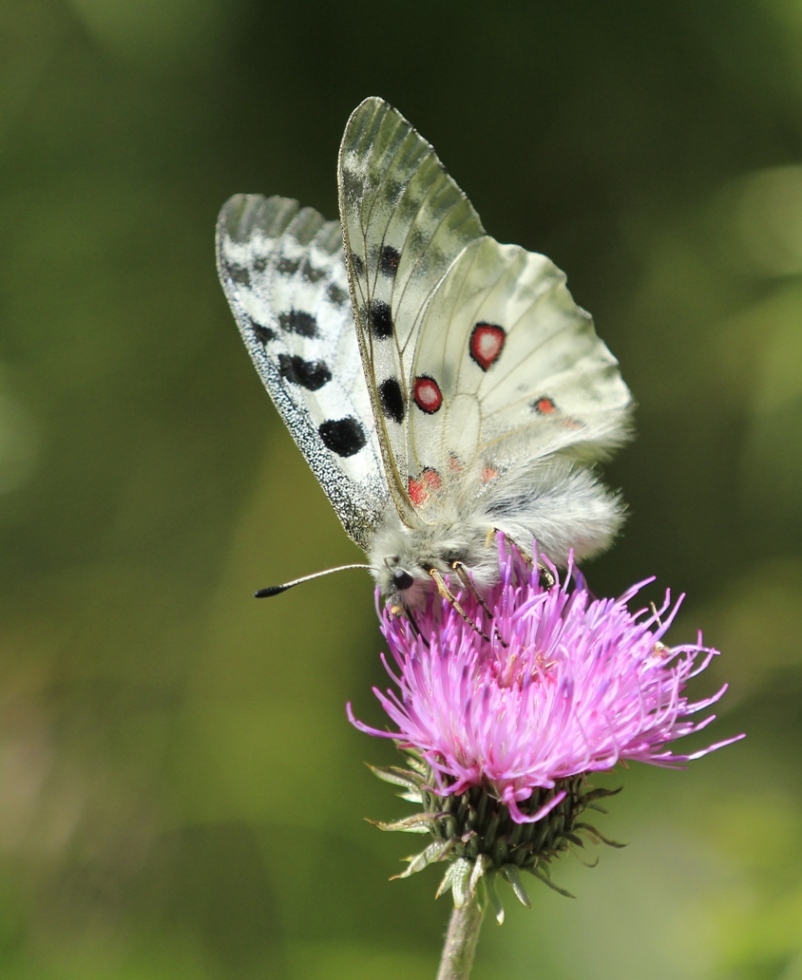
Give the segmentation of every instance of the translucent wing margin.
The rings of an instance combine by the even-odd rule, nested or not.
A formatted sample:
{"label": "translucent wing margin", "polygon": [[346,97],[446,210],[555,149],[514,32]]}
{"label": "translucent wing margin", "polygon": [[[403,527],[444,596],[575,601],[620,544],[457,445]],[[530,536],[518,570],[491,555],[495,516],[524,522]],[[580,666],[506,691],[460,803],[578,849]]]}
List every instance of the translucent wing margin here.
{"label": "translucent wing margin", "polygon": [[446,172],[432,148],[397,111],[379,98],[371,98],[362,103],[349,118],[341,145],[338,176],[340,209],[348,271],[362,358],[390,490],[402,520],[413,507],[408,494],[408,408],[412,362],[422,318],[437,285],[466,246],[485,234],[479,218],[466,196]]}
{"label": "translucent wing margin", "polygon": [[351,538],[366,550],[389,500],[377,435],[368,422],[371,416],[371,401],[365,381],[353,321],[339,222],[326,222],[317,212],[291,199],[238,194],[224,205],[217,224],[217,257],[219,277],[245,343],[265,387]]}

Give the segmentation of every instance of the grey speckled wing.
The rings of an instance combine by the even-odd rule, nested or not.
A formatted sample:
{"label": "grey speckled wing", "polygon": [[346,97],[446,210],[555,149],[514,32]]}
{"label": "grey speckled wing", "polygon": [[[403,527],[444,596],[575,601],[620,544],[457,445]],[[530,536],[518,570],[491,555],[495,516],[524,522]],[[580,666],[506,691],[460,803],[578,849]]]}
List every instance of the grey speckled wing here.
{"label": "grey speckled wing", "polygon": [[366,550],[388,501],[388,493],[353,321],[339,222],[326,221],[317,212],[288,198],[237,194],[222,208],[217,227],[217,259],[220,278],[241,334],[264,385],[351,538]]}

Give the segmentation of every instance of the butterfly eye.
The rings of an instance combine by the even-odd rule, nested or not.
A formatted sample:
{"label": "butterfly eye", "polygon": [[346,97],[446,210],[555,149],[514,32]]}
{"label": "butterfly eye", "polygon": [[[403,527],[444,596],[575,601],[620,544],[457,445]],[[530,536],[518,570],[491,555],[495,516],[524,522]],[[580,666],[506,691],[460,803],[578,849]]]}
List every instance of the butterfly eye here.
{"label": "butterfly eye", "polygon": [[392,574],[393,587],[398,591],[404,591],[410,588],[414,582],[412,575],[403,569],[397,567]]}

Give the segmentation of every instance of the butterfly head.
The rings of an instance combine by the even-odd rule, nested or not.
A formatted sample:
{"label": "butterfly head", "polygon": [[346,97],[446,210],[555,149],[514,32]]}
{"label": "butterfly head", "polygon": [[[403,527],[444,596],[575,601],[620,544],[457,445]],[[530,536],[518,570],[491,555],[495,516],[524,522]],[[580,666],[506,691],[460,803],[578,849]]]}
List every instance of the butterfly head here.
{"label": "butterfly head", "polygon": [[423,601],[431,581],[429,574],[423,567],[409,561],[410,556],[406,556],[402,564],[402,556],[398,554],[386,555],[375,569],[374,574],[381,593],[393,604],[409,608],[420,605]]}
{"label": "butterfly head", "polygon": [[498,578],[498,570],[494,547],[488,543],[488,524],[483,520],[472,520],[470,515],[463,514],[460,520],[443,520],[444,515],[438,512],[439,519],[427,524],[411,515],[410,521],[414,526],[401,522],[395,514],[388,512],[385,525],[371,543],[370,562],[378,586],[382,594],[391,604],[409,609],[421,607],[433,591],[441,591],[445,582],[454,579],[458,567],[465,569],[480,589]]}

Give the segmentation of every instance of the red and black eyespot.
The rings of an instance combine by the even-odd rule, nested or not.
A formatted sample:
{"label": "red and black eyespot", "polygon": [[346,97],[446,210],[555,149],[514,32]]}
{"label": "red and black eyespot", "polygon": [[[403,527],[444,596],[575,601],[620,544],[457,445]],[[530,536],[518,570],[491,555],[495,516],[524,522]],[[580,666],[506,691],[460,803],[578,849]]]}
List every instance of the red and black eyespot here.
{"label": "red and black eyespot", "polygon": [[540,415],[553,415],[558,411],[554,401],[550,398],[546,396],[540,396],[531,403],[530,406],[533,412]]}
{"label": "red and black eyespot", "polygon": [[413,384],[413,399],[417,407],[426,414],[434,414],[442,407],[443,397],[440,387],[434,379],[426,375],[420,375],[415,378]]}
{"label": "red and black eyespot", "polygon": [[506,332],[501,326],[484,322],[478,322],[473,329],[469,341],[469,352],[472,359],[483,371],[487,371],[493,364],[497,362],[502,352],[506,338]]}

